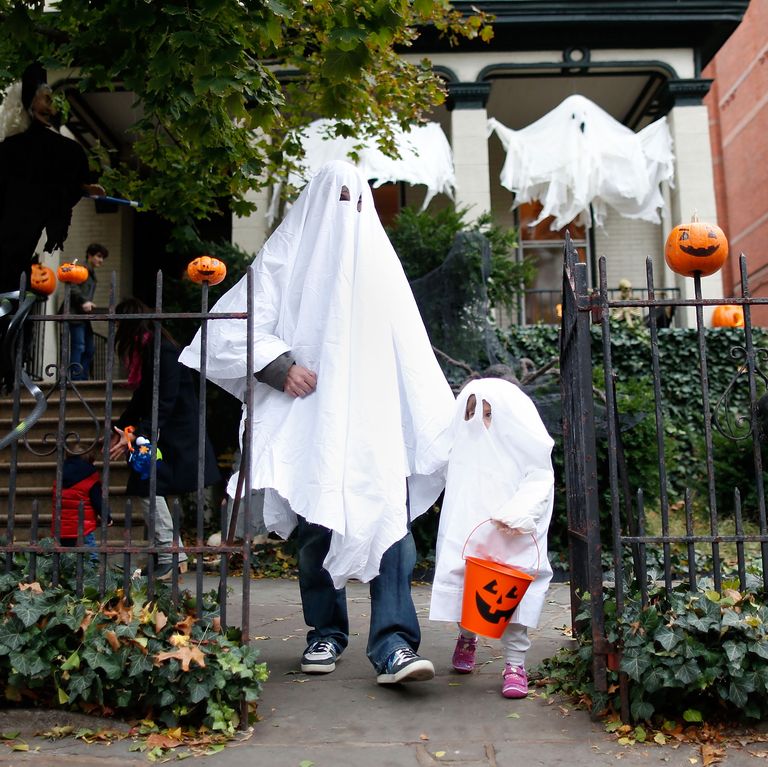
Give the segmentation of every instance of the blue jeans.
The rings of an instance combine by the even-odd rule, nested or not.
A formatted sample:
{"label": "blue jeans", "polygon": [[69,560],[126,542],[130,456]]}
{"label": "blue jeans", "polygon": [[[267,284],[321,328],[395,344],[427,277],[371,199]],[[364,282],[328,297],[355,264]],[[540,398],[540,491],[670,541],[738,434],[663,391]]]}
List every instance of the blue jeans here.
{"label": "blue jeans", "polygon": [[[89,380],[90,367],[94,354],[93,332],[90,322],[73,322],[69,324],[70,334],[70,360],[71,380]],[[75,365],[79,367],[71,367]]]}
{"label": "blue jeans", "polygon": [[[367,656],[378,673],[382,672],[388,658],[396,649],[408,647],[417,652],[420,641],[420,627],[411,594],[411,576],[416,560],[416,547],[412,536],[409,531],[405,537],[391,546],[382,557],[379,575],[370,582],[371,610]],[[348,645],[349,628],[345,589],[335,589],[329,573],[322,566],[331,543],[331,531],[321,526],[308,523],[299,516],[297,535],[300,591],[305,622],[311,628],[307,635],[307,643],[322,639],[332,641],[341,653]]]}
{"label": "blue jeans", "polygon": [[[83,536],[83,545],[95,548],[97,545],[95,531],[92,531]],[[61,545],[67,547],[73,547],[77,546],[77,538],[61,538]],[[99,558],[98,553],[94,552],[89,555],[91,561],[95,563],[99,563]]]}

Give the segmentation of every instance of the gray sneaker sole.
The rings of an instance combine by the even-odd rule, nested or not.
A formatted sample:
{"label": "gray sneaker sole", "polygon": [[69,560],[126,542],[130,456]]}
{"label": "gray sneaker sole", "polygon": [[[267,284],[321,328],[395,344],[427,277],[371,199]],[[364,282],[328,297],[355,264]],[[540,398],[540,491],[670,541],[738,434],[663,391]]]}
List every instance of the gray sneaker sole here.
{"label": "gray sneaker sole", "polygon": [[424,681],[428,681],[434,678],[435,672],[433,664],[428,660],[424,659],[420,659],[402,668],[397,672],[393,674],[382,673],[377,676],[377,683],[382,685],[409,682]]}
{"label": "gray sneaker sole", "polygon": [[309,674],[325,674],[333,672],[336,667],[335,661],[331,663],[301,663],[301,672]]}

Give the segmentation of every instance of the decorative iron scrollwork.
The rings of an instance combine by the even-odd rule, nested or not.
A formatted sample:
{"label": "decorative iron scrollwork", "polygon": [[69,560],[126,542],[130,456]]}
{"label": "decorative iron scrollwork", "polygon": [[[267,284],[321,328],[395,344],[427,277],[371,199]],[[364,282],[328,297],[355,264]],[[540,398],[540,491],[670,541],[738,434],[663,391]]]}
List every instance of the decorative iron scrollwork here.
{"label": "decorative iron scrollwork", "polygon": [[66,396],[69,391],[73,392],[76,398],[80,402],[93,425],[94,436],[91,440],[83,439],[79,431],[66,431],[66,422],[60,422],[55,433],[47,432],[41,437],[42,449],[35,449],[30,443],[29,433],[25,436],[24,443],[27,450],[35,455],[42,456],[48,456],[55,453],[59,442],[63,445],[66,453],[70,455],[81,455],[90,452],[97,444],[101,435],[101,422],[80,392],[71,377],[72,372],[78,372],[79,365],[75,364],[70,365],[65,377],[66,383],[64,390],[60,389],[62,377],[62,371],[58,364],[53,363],[46,366],[45,371],[47,376],[55,376],[55,380],[45,392],[46,402],[55,391],[61,391],[60,396]]}
{"label": "decorative iron scrollwork", "polygon": [[750,438],[756,430],[757,436],[760,441],[768,440],[768,378],[762,371],[758,363],[768,361],[768,349],[759,348],[754,350],[754,368],[755,378],[761,381],[766,391],[756,402],[755,411],[743,416],[736,412],[733,403],[734,393],[745,378],[749,384],[749,367],[747,363],[747,351],[743,346],[731,347],[730,356],[735,360],[741,360],[740,365],[713,410],[712,424],[721,435],[733,441],[739,441]]}

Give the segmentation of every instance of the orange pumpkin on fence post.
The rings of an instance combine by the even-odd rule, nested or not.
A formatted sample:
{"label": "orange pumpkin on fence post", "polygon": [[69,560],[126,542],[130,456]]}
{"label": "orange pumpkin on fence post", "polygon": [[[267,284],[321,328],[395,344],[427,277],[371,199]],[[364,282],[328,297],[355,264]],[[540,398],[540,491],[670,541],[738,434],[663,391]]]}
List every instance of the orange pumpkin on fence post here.
{"label": "orange pumpkin on fence post", "polygon": [[738,305],[718,305],[714,310],[712,317],[712,327],[744,327],[745,324],[743,307]]}
{"label": "orange pumpkin on fence post", "polygon": [[727,258],[729,250],[727,238],[721,228],[713,224],[701,222],[695,214],[690,223],[677,225],[670,233],[665,243],[665,259],[669,268],[680,275],[694,277],[697,273],[701,276],[708,276],[720,269]]}
{"label": "orange pumpkin on fence post", "polygon": [[227,268],[223,261],[208,255],[202,255],[192,260],[187,267],[187,274],[192,281],[198,283],[207,283],[210,285],[217,285],[225,279],[227,272]]}
{"label": "orange pumpkin on fence post", "polygon": [[50,267],[37,263],[31,264],[30,288],[35,292],[44,295],[50,295],[55,291],[57,283],[55,273]]}
{"label": "orange pumpkin on fence post", "polygon": [[77,263],[77,258],[72,262],[66,262],[61,264],[57,271],[58,279],[63,283],[82,284],[88,279],[89,273],[86,266]]}

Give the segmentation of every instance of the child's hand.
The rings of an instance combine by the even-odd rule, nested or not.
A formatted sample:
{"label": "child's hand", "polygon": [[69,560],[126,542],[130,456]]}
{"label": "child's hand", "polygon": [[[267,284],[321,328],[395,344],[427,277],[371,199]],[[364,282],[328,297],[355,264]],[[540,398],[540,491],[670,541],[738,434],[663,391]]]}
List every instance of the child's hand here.
{"label": "child's hand", "polygon": [[492,523],[497,530],[507,535],[515,535],[519,533],[516,529],[512,528],[502,521],[497,519],[492,519]]}
{"label": "child's hand", "polygon": [[124,456],[128,450],[128,440],[124,430],[119,429],[118,427],[113,426],[115,433],[111,437],[110,449],[109,454],[110,460],[116,460]]}
{"label": "child's hand", "polygon": [[532,517],[528,516],[519,516],[515,518],[503,520],[494,518],[492,521],[497,530],[509,535],[522,535],[534,533],[536,529],[535,523]]}

